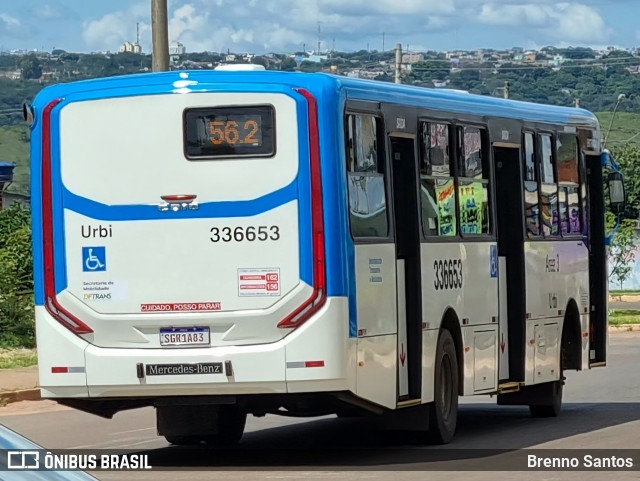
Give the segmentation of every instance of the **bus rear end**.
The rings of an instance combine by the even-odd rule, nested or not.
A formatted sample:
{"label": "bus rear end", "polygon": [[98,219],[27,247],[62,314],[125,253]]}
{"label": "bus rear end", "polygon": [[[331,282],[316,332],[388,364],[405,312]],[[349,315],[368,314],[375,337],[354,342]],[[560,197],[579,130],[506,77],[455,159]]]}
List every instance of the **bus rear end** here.
{"label": "bus rear end", "polygon": [[[147,404],[163,406],[169,420],[178,416],[170,407],[190,396],[209,396],[209,404],[225,396],[346,390],[345,355],[347,303],[345,298],[328,297],[317,103],[311,92],[290,85],[253,80],[262,73],[211,72],[207,74],[162,74],[73,84],[47,89],[36,99],[32,146],[34,206],[34,250],[36,289],[36,314],[40,380],[43,396],[107,416],[123,408]],[[164,430],[175,440],[186,434],[165,419]],[[216,426],[203,429],[210,435]]]}

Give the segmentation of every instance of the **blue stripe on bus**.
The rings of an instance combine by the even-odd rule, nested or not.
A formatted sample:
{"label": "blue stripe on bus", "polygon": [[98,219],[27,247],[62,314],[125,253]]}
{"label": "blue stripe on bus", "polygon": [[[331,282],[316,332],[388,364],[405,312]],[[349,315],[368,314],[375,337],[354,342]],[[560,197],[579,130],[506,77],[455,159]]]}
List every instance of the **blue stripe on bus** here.
{"label": "blue stripe on bus", "polygon": [[346,177],[346,149],[344,131],[344,107],[346,96],[343,90],[337,95],[333,92],[318,92],[316,96],[326,99],[320,103],[321,152],[323,161],[323,188],[325,212],[325,234],[327,253],[327,267],[330,295],[341,296],[348,296],[348,311],[349,337],[357,337],[357,321],[355,271],[355,253],[350,231]]}
{"label": "blue stripe on bus", "polygon": [[[41,115],[44,107],[53,99],[65,97],[65,101],[56,108],[52,115],[52,125],[54,182],[60,182],[59,155],[59,111],[65,105],[77,101],[160,94],[192,95],[201,92],[244,92],[285,93],[297,102],[300,164],[297,187],[298,191],[300,231],[300,270],[302,279],[311,284],[312,278],[311,206],[309,190],[309,156],[307,110],[306,101],[293,91],[295,87],[306,88],[317,97],[319,109],[327,257],[328,296],[349,296],[349,331],[351,336],[357,336],[357,319],[355,273],[355,249],[349,229],[343,120],[345,98],[421,106],[454,112],[470,112],[482,116],[491,116],[531,121],[542,121],[561,124],[598,126],[594,114],[582,109],[541,105],[435,89],[427,89],[320,74],[305,74],[269,71],[265,72],[199,72],[169,72],[115,77],[56,85],[44,88],[35,99],[36,116],[32,131],[32,148],[31,180],[36,303],[41,306],[44,302],[42,250],[41,173]],[[82,206],[82,199],[73,199],[59,187],[54,190],[54,220],[56,232],[56,273],[58,291],[66,287],[63,226],[63,197]],[[181,81],[185,88],[179,88],[175,81]]]}
{"label": "blue stripe on bus", "polygon": [[171,211],[163,212],[159,210],[157,205],[107,205],[75,194],[63,187],[63,203],[65,208],[96,220],[109,221],[123,221],[212,218],[245,217],[258,215],[297,199],[298,180],[294,179],[290,184],[280,189],[253,200],[240,201],[200,202],[198,210],[183,210],[176,212]]}
{"label": "blue stripe on bus", "polygon": [[[56,284],[56,290],[58,294],[68,287],[64,223],[64,208],[69,209],[91,218],[110,221],[216,217],[228,217],[257,215],[298,198],[300,243],[299,275],[301,280],[309,285],[313,285],[313,273],[311,227],[311,208],[309,190],[309,156],[307,110],[306,100],[284,85],[253,84],[224,86],[225,90],[211,90],[212,85],[199,84],[192,90],[206,92],[235,92],[284,93],[296,101],[298,114],[300,135],[299,150],[300,161],[298,176],[293,182],[283,188],[259,198],[248,201],[216,202],[201,204],[199,211],[188,211],[176,213],[160,212],[156,206],[140,205],[109,206],[74,194],[63,186],[60,165],[60,110],[70,103],[89,100],[173,93],[171,84],[164,83],[156,85],[137,85],[124,88],[120,85],[116,88],[75,92],[69,89],[70,84],[47,89],[35,102],[39,112],[53,99],[67,94],[65,100],[52,111],[51,118],[54,242],[56,247],[54,253]],[[33,220],[34,265],[35,295],[36,305],[44,305],[44,270],[42,254],[43,236],[41,221],[41,163],[34,160],[41,158],[42,131],[38,119],[33,126],[32,149],[34,161],[32,166]],[[336,295],[329,284],[328,295]],[[102,81],[106,84],[112,84],[110,79]]]}

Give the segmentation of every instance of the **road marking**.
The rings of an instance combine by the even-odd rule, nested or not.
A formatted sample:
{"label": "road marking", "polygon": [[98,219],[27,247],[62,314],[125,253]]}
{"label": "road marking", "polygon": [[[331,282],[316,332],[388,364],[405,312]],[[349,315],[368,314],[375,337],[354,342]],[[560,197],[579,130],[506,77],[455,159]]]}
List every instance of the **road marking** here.
{"label": "road marking", "polygon": [[132,430],[115,432],[113,433],[109,433],[110,436],[116,436],[124,434],[147,431],[154,431],[157,429],[154,427],[152,428],[145,428]]}

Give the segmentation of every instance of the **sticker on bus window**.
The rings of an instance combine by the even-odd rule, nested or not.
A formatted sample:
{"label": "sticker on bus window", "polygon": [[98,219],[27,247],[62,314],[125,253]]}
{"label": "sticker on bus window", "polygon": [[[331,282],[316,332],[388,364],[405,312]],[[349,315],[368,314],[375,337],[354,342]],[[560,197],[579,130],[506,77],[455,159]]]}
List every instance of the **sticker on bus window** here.
{"label": "sticker on bus window", "polygon": [[279,296],[281,283],[280,280],[280,268],[259,268],[257,269],[238,269],[238,295],[241,297],[277,296]]}

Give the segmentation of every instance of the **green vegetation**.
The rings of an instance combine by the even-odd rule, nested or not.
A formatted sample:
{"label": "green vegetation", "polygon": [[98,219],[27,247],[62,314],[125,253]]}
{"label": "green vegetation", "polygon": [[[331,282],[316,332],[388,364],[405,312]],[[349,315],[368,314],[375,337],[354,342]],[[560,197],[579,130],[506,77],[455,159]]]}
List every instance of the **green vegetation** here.
{"label": "green vegetation", "polygon": [[30,211],[15,204],[10,208],[0,212],[0,347],[25,347],[30,348],[35,346],[33,294],[33,261],[31,243]]}
{"label": "green vegetation", "polygon": [[23,349],[10,349],[4,350],[0,350],[0,369],[11,369],[25,367],[29,367],[37,364],[37,354],[35,350]]}
{"label": "green vegetation", "polygon": [[615,326],[623,325],[628,324],[640,324],[640,310],[634,309],[616,309],[610,311],[609,316],[609,324]]}
{"label": "green vegetation", "polygon": [[[617,111],[611,130],[606,141],[606,147],[610,149],[618,147],[623,148],[627,146],[640,146],[640,114],[636,112],[623,112]],[[603,139],[607,133],[608,127],[611,121],[612,112],[595,112],[600,123]]]}
{"label": "green vegetation", "polygon": [[640,296],[640,290],[636,290],[626,289],[628,290],[622,289],[624,290],[610,290],[609,294],[612,296],[632,295],[636,295]]}
{"label": "green vegetation", "polygon": [[0,128],[0,161],[7,161],[16,164],[16,168],[14,171],[14,183],[9,188],[10,191],[25,193],[29,193],[30,171],[29,161],[30,155],[29,151],[30,147],[29,143],[30,135],[29,129],[25,126],[11,126],[9,127]]}
{"label": "green vegetation", "polygon": [[631,274],[635,257],[637,237],[636,232],[636,220],[640,214],[640,147],[628,146],[622,148],[612,148],[612,152],[624,175],[628,201],[626,213],[618,219],[612,214],[608,212],[606,217],[607,225],[607,231],[610,232],[616,224],[616,219],[620,222],[618,230],[611,243],[609,254],[610,266],[609,279],[617,282],[621,287]]}

